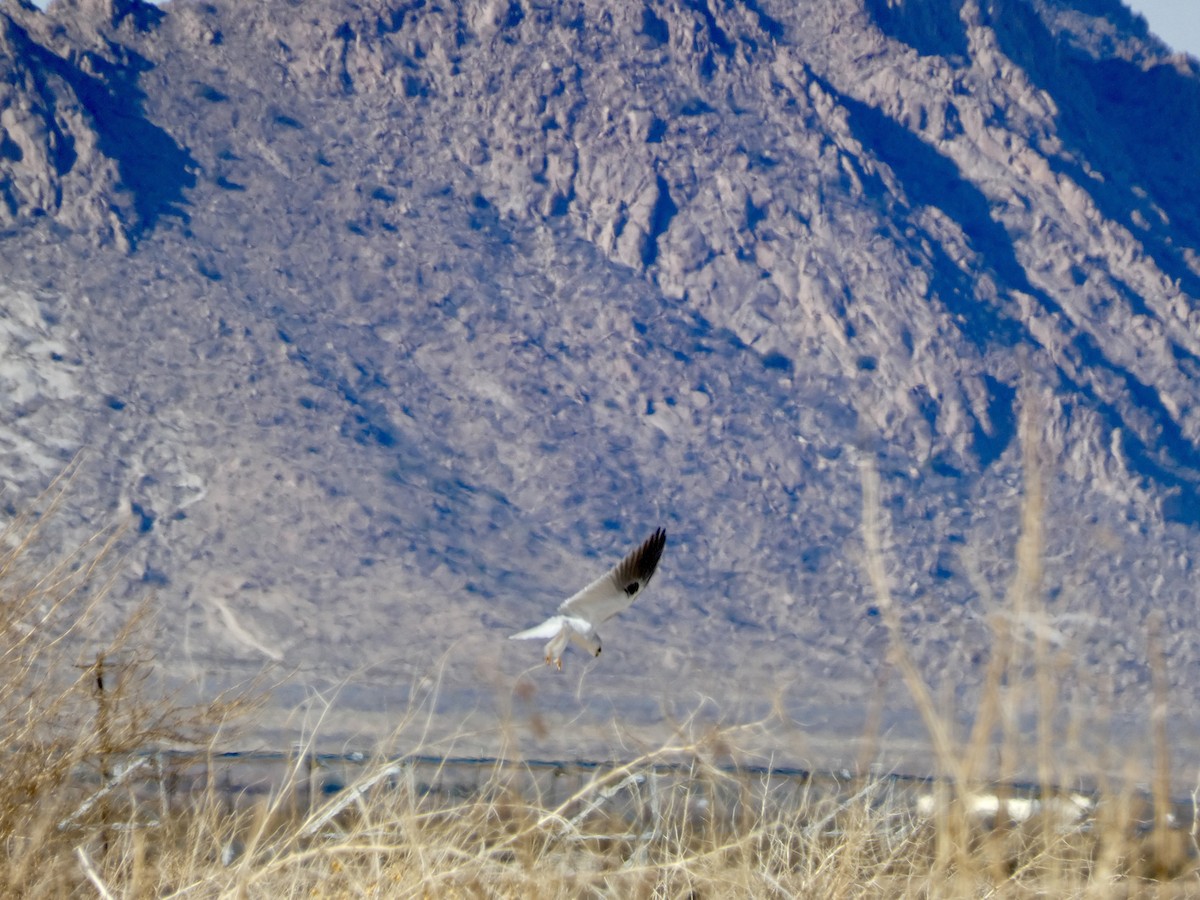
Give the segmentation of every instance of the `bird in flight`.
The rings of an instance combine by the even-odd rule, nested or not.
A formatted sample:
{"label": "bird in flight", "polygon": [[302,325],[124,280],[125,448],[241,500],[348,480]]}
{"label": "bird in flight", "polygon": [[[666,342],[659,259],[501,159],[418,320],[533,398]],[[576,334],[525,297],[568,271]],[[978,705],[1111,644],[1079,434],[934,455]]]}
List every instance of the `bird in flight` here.
{"label": "bird in flight", "polygon": [[545,662],[562,670],[562,654],[570,640],[596,657],[601,653],[601,642],[595,627],[626,609],[645,588],[654,574],[666,542],[666,531],[660,527],[641,545],[605,574],[563,602],[554,616],[537,626],[510,636],[510,639],[548,639],[545,649]]}

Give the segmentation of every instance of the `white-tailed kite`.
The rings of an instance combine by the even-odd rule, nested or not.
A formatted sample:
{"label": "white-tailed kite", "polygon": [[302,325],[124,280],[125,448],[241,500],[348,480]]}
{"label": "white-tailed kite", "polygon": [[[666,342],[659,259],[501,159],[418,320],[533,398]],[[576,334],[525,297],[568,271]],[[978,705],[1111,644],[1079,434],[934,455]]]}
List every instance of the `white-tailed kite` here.
{"label": "white-tailed kite", "polygon": [[647,585],[655,571],[666,542],[666,531],[660,527],[640,546],[607,573],[562,603],[558,613],[536,627],[511,635],[510,639],[549,639],[545,649],[545,661],[562,671],[562,654],[570,640],[597,657],[601,651],[601,642],[595,627],[627,608]]}

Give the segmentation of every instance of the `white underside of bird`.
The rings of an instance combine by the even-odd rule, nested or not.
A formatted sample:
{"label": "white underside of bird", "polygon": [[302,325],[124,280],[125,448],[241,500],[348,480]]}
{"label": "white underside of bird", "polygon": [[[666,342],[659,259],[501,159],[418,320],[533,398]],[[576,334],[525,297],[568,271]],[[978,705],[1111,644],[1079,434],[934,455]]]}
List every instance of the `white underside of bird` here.
{"label": "white underside of bird", "polygon": [[545,661],[562,671],[562,656],[569,641],[594,656],[600,656],[601,643],[596,626],[611,618],[629,606],[644,589],[653,575],[665,544],[665,531],[659,527],[644,543],[608,572],[561,604],[558,615],[552,616],[539,625],[510,636],[510,639],[546,639]]}

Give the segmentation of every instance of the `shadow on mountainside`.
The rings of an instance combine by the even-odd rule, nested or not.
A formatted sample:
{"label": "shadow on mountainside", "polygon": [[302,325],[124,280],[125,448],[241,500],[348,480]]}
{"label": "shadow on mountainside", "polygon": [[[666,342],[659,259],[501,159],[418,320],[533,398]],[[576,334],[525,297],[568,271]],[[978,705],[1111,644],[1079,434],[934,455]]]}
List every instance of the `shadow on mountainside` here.
{"label": "shadow on mountainside", "polygon": [[[81,53],[78,61],[64,59],[32,39],[24,29],[14,23],[13,29],[23,45],[21,49],[31,65],[55,74],[71,87],[79,102],[90,115],[96,131],[99,150],[117,164],[123,186],[130,191],[137,222],[125,223],[131,239],[154,227],[162,215],[173,215],[186,220],[184,190],[195,186],[195,160],[167,132],[146,117],[143,108],[145,95],[138,86],[140,76],[154,67],[148,60],[127,48],[109,44],[116,61],[92,52]],[[89,74],[80,63],[84,63],[94,74]]]}
{"label": "shadow on mountainside", "polygon": [[923,55],[966,58],[968,51],[967,35],[959,14],[964,0],[911,0],[898,4],[891,0],[865,0],[867,11],[880,29],[890,37],[912,47]]}
{"label": "shadow on mountainside", "polygon": [[[1192,296],[1200,296],[1200,277],[1182,258],[1181,249],[1200,247],[1200,192],[1196,179],[1200,160],[1200,71],[1194,61],[1176,64],[1161,62],[1146,67],[1117,56],[1099,58],[1054,36],[1029,5],[1008,0],[994,4],[987,23],[994,30],[1004,53],[1023,68],[1035,85],[1053,95],[1058,106],[1057,131],[1069,151],[1048,161],[1090,194],[1103,216],[1122,225],[1139,239],[1161,269]],[[1129,12],[1122,7],[1117,12],[1099,8],[1094,12],[1114,19]],[[1077,159],[1084,160],[1103,177],[1097,178],[1084,171]]]}
{"label": "shadow on mountainside", "polygon": [[[1056,98],[1058,132],[1069,151],[1048,160],[1054,171],[1066,175],[1090,194],[1100,211],[1141,239],[1159,266],[1193,296],[1200,295],[1200,276],[1181,257],[1181,248],[1200,246],[1200,193],[1194,180],[1200,161],[1200,70],[1195,62],[1142,65],[1114,54],[1103,57],[1052,33],[1032,5],[1022,0],[995,0],[982,14],[981,22],[993,30],[1004,53],[1026,72],[1034,84]],[[962,1],[912,0],[898,5],[882,0],[866,0],[868,12],[882,32],[924,54],[962,60],[969,52],[965,24],[960,20]],[[1153,42],[1145,22],[1117,0],[1073,0],[1080,13],[1109,21],[1120,33]],[[1113,38],[1093,35],[1098,46],[1108,48]],[[1103,177],[1095,177],[1079,163],[1080,158]]]}
{"label": "shadow on mountainside", "polygon": [[[1132,371],[1110,359],[1091,335],[1068,325],[1070,319],[1052,297],[1031,284],[1003,225],[990,216],[990,200],[960,172],[956,164],[881,111],[843,94],[824,81],[823,85],[850,113],[850,126],[861,143],[892,170],[913,205],[939,208],[963,226],[965,235],[993,271],[1002,287],[1032,296],[1063,330],[1069,358],[1077,372],[1095,370],[1107,373],[1123,388],[1126,402],[1119,405],[1105,401],[1091,385],[1055,364],[1063,384],[1100,413],[1109,428],[1121,428],[1126,436],[1126,450],[1131,468],[1177,494],[1177,502],[1165,503],[1164,516],[1200,527],[1200,451],[1188,440],[1152,385],[1144,384]],[[975,296],[968,278],[947,255],[937,252],[932,294],[959,320],[965,338],[980,347],[1039,343],[1023,323],[1001,309],[992,308]],[[930,244],[937,247],[936,236],[928,235]]]}

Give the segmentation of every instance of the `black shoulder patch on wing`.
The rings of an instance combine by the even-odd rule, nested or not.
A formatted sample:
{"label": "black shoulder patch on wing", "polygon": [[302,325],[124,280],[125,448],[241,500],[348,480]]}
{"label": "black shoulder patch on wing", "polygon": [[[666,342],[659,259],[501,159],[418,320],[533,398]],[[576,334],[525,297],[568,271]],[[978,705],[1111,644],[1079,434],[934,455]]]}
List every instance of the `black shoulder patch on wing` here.
{"label": "black shoulder patch on wing", "polygon": [[643,544],[627,556],[617,567],[614,580],[627,596],[633,596],[647,584],[653,575],[660,559],[666,542],[666,531],[659,527]]}

